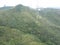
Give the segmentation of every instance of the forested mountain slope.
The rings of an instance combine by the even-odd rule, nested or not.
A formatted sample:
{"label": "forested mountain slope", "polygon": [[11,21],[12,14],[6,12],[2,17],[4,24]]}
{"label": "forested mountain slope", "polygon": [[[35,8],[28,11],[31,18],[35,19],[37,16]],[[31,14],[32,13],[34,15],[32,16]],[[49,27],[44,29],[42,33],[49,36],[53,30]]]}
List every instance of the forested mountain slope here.
{"label": "forested mountain slope", "polygon": [[[21,5],[17,5],[17,6],[11,9],[7,10],[0,11],[0,45],[60,45],[60,27],[52,26],[52,24],[50,23],[52,22],[53,23],[52,21],[49,20],[48,19],[46,16],[48,15],[44,16],[44,15],[42,11],[41,10],[42,13],[39,14],[39,12],[33,9],[26,6]],[[50,21],[49,23],[48,21],[49,21]]]}
{"label": "forested mountain slope", "polygon": [[41,16],[45,17],[47,20],[54,24],[58,26],[60,26],[60,9],[47,8],[43,9],[40,11]]}

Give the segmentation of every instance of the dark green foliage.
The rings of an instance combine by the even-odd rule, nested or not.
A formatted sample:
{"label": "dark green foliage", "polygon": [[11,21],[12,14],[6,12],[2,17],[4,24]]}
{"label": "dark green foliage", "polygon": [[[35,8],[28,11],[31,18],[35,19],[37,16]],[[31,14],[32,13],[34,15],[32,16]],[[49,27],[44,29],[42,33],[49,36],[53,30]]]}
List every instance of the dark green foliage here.
{"label": "dark green foliage", "polygon": [[49,21],[53,24],[59,26],[60,26],[60,12],[59,14],[60,10],[60,9],[55,9],[48,8],[44,9],[40,11],[40,15],[47,19]]}
{"label": "dark green foliage", "polygon": [[55,19],[57,22],[59,20],[56,20],[56,18],[55,18],[52,20],[48,20],[51,19],[52,19],[55,13],[51,13],[53,12],[50,13],[50,12],[51,9],[47,11],[47,15],[46,12],[45,10],[44,12],[44,10],[40,12],[40,14],[38,14],[38,12],[35,10],[25,6],[21,5],[17,5],[17,6],[11,9],[7,10],[0,11],[0,45],[60,45],[60,27],[59,26],[51,25],[53,24],[49,22],[53,22]]}

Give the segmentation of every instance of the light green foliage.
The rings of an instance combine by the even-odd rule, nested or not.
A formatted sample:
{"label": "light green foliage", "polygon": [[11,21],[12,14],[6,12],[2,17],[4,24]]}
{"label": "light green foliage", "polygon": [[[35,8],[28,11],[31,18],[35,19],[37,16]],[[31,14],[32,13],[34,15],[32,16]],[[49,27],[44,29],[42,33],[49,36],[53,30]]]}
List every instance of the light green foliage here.
{"label": "light green foliage", "polygon": [[52,19],[54,17],[50,16],[52,17],[49,16],[52,15],[54,16],[53,13],[48,13],[47,15],[45,10],[43,14],[42,10],[39,15],[38,13],[39,12],[35,10],[25,6],[21,5],[17,5],[16,7],[6,10],[0,11],[0,45],[60,45],[60,27],[58,26],[52,25],[53,22],[56,18],[55,17],[53,21],[49,19]]}
{"label": "light green foliage", "polygon": [[[16,29],[12,29],[7,27],[0,26],[0,45],[33,45],[31,44],[39,45],[41,42],[38,41],[37,37],[35,37],[35,36],[30,34],[26,34]],[[1,35],[1,33],[2,33],[2,34]],[[38,42],[39,42],[39,43],[38,44]]]}

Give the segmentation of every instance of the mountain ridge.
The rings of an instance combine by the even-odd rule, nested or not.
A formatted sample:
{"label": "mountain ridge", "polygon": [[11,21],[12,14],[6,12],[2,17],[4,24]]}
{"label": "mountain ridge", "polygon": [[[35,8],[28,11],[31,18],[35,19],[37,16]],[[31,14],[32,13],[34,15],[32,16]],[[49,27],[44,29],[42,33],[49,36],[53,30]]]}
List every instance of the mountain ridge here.
{"label": "mountain ridge", "polygon": [[[59,37],[60,31],[60,27],[52,26],[54,25],[51,25],[55,23],[50,20],[49,19],[49,16],[51,20],[52,16],[53,15],[54,18],[54,15],[52,14],[55,14],[55,13],[51,13],[51,11],[48,11],[48,8],[47,11],[45,11],[43,10],[38,12],[37,10],[30,8],[26,6],[21,5],[17,5],[17,6],[11,9],[0,11],[0,32],[2,35],[0,37],[0,44],[3,45],[59,45],[60,43],[60,35]],[[53,21],[55,21],[56,18],[55,17]],[[49,12],[49,14],[45,13],[48,12]],[[57,12],[56,10],[55,12]],[[50,13],[51,15],[49,15]],[[50,22],[48,22],[49,20]],[[3,38],[5,39],[2,39]],[[10,42],[7,42],[8,41]]]}

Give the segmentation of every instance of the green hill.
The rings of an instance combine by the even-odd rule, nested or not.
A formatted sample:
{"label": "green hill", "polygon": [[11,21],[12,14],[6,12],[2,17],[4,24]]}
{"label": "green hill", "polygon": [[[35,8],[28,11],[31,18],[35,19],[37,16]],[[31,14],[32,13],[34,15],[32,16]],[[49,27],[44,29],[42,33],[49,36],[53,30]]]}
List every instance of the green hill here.
{"label": "green hill", "polygon": [[58,9],[46,8],[47,9],[42,9],[40,12],[41,16],[45,17],[45,18],[53,24],[59,26],[60,26],[60,9]]}
{"label": "green hill", "polygon": [[[47,17],[48,15],[47,14],[43,13],[46,11],[42,12],[42,10],[40,14],[39,15],[38,11],[35,10],[26,6],[21,5],[17,5],[17,6],[11,9],[7,10],[0,11],[0,45],[60,45],[60,27],[54,25],[53,27],[52,23],[54,22],[48,19],[48,18],[51,16]],[[45,14],[47,16],[44,16],[44,14]],[[51,17],[52,19],[52,16]]]}

